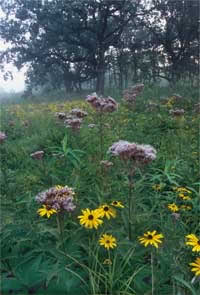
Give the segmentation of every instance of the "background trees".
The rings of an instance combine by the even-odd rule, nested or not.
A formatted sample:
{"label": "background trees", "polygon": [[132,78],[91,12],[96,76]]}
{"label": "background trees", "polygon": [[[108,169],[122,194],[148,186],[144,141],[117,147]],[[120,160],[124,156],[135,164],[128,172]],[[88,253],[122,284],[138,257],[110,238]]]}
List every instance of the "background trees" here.
{"label": "background trees", "polygon": [[95,81],[95,90],[99,93],[104,93],[105,81],[111,86],[122,88],[126,87],[131,82],[144,81],[154,81],[160,77],[164,77],[171,82],[187,78],[192,78],[198,75],[198,68],[199,4],[199,0],[148,0],[144,1],[134,0],[51,0],[40,0],[36,1],[28,0],[1,0],[0,4],[5,16],[1,18],[0,31],[1,38],[10,43],[13,47],[1,53],[1,61],[11,61],[19,68],[26,64],[30,65],[27,75],[27,83],[30,88],[48,83],[54,88],[64,86],[67,92],[77,89],[81,90],[82,86],[88,81]]}

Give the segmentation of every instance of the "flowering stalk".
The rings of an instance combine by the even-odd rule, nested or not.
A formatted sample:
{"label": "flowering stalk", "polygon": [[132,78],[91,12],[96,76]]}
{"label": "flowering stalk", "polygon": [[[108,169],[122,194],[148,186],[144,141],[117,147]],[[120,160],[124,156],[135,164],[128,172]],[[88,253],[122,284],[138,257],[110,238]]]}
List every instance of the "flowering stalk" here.
{"label": "flowering stalk", "polygon": [[61,243],[63,248],[64,253],[67,254],[66,251],[64,243],[64,238],[63,223],[63,216],[61,214],[63,213],[58,213],[56,217],[57,221],[58,231],[61,239]]}
{"label": "flowering stalk", "polygon": [[152,295],[154,295],[154,258],[153,251],[151,251],[151,269],[152,279],[151,277],[152,281]]}
{"label": "flowering stalk", "polygon": [[129,181],[129,185],[128,202],[128,223],[129,221],[128,228],[128,232],[129,240],[133,239],[132,238],[132,224],[131,217],[132,215],[135,216],[135,206],[133,201],[134,197],[133,192],[134,183],[133,185],[134,168],[130,166],[129,177],[128,176]]}

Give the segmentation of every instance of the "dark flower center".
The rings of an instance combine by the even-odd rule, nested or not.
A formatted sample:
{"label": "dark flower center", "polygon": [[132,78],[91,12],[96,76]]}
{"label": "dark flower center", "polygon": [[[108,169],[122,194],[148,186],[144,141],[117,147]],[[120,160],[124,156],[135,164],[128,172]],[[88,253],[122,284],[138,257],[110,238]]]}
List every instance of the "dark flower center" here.
{"label": "dark flower center", "polygon": [[151,240],[153,238],[152,235],[148,235],[147,238],[147,239]]}
{"label": "dark flower center", "polygon": [[200,240],[198,240],[197,244],[200,246]]}
{"label": "dark flower center", "polygon": [[108,240],[106,240],[106,243],[109,244],[111,242]]}
{"label": "dark flower center", "polygon": [[89,220],[93,220],[94,218],[94,216],[90,214],[88,217]]}
{"label": "dark flower center", "polygon": [[107,207],[104,207],[104,211],[109,211],[109,207],[105,206]]}

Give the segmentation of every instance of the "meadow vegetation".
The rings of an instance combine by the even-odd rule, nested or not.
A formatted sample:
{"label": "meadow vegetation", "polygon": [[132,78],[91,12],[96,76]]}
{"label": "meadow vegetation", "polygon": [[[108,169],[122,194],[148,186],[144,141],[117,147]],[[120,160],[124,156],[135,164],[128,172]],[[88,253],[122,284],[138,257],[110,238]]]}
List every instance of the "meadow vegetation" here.
{"label": "meadow vegetation", "polygon": [[[197,88],[178,85],[172,89],[168,88],[150,87],[145,86],[132,101],[123,100],[123,94],[112,91],[106,93],[116,99],[106,111],[91,104],[91,95],[87,102],[84,94],[72,99],[51,101],[39,99],[1,104],[1,136],[0,143],[1,165],[1,272],[2,279],[1,294],[23,295],[28,294],[103,295],[107,294],[130,295],[198,295],[200,291],[200,229],[199,164],[199,128],[200,110]],[[117,149],[115,143],[125,142],[125,149]],[[87,116],[78,114],[77,109],[87,112]]]}

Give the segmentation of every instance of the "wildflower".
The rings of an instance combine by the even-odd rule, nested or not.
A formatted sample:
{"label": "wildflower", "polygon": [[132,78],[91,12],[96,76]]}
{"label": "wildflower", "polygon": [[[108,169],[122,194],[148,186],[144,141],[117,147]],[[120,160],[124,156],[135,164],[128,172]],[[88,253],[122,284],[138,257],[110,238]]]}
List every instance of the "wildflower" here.
{"label": "wildflower", "polygon": [[197,236],[193,234],[190,234],[186,236],[186,239],[189,239],[186,241],[186,245],[193,246],[192,251],[195,252],[199,252],[200,250],[200,240]]}
{"label": "wildflower", "polygon": [[138,238],[141,244],[145,244],[144,245],[146,248],[149,244],[157,248],[158,248],[160,242],[161,243],[162,243],[161,238],[162,240],[163,236],[162,234],[156,234],[156,230],[152,231],[154,232],[147,231],[147,233],[144,233],[143,237],[140,237]]}
{"label": "wildflower", "polygon": [[156,184],[152,186],[153,189],[157,191],[161,191],[161,184]]}
{"label": "wildflower", "polygon": [[189,263],[189,265],[193,267],[191,270],[193,272],[195,272],[195,276],[200,276],[200,257],[199,257],[193,262]]}
{"label": "wildflower", "polygon": [[182,205],[181,204],[180,209],[185,210],[191,210],[193,208],[189,205]]}
{"label": "wildflower", "polygon": [[37,211],[40,216],[44,216],[47,215],[48,219],[52,214],[57,213],[57,211],[51,207],[49,206],[43,205],[43,208],[38,209]]}
{"label": "wildflower", "polygon": [[170,203],[172,204],[168,204],[168,209],[172,211],[173,212],[178,212],[179,210],[178,206],[174,203]]}
{"label": "wildflower", "polygon": [[186,195],[183,193],[179,193],[178,196],[184,200],[191,200],[191,197]]}
{"label": "wildflower", "polygon": [[83,118],[88,115],[88,113],[78,108],[75,108],[71,110],[70,114],[77,117],[78,118]]}
{"label": "wildflower", "polygon": [[62,120],[66,119],[66,114],[63,112],[56,112],[55,115],[58,119]]}
{"label": "wildflower", "polygon": [[116,239],[116,238],[111,235],[105,234],[103,234],[99,240],[99,244],[102,246],[104,246],[108,251],[111,247],[112,249],[117,246]]}
{"label": "wildflower", "polygon": [[44,155],[44,151],[37,151],[29,155],[34,159],[41,160],[42,159]]}
{"label": "wildflower", "polygon": [[72,128],[72,130],[80,130],[81,125],[82,121],[82,119],[80,118],[74,118],[76,117],[69,119],[71,118],[69,118],[63,122],[65,123],[67,128]]}
{"label": "wildflower", "polygon": [[103,264],[108,265],[112,265],[112,261],[109,259],[105,259],[103,263]]}
{"label": "wildflower", "polygon": [[115,218],[116,216],[116,210],[110,206],[106,204],[104,205],[102,205],[99,209],[99,210],[101,217],[107,217],[105,218],[110,219],[110,217],[111,217]]}
{"label": "wildflower", "polygon": [[120,208],[124,208],[124,205],[119,201],[113,201],[111,204],[112,206]]}
{"label": "wildflower", "polygon": [[177,101],[179,101],[183,99],[184,98],[180,95],[175,93],[171,96]]}
{"label": "wildflower", "polygon": [[56,186],[51,188],[46,191],[40,193],[35,197],[36,201],[42,204],[47,205],[56,210],[63,210],[69,212],[73,212],[76,207],[74,203],[74,193],[73,189],[67,186]]}
{"label": "wildflower", "polygon": [[127,89],[124,90],[123,95],[123,99],[128,102],[130,103],[134,103],[136,99],[136,98],[142,91],[144,87],[144,84],[137,84],[133,86],[132,86]]}
{"label": "wildflower", "polygon": [[7,137],[5,133],[4,132],[0,132],[0,143],[3,143],[4,141]]}
{"label": "wildflower", "polygon": [[91,93],[93,94],[87,96],[86,101],[91,104],[91,105],[96,111],[103,112],[113,112],[117,110],[118,106],[118,105],[115,100],[111,97],[106,98],[98,97],[99,96],[95,93]]}
{"label": "wildflower", "polygon": [[135,161],[139,163],[146,164],[150,162],[156,158],[156,151],[152,146],[148,145],[142,145],[135,143],[131,143],[127,141],[119,140],[121,141],[116,142],[109,148],[108,153],[110,153],[114,155],[115,156],[119,156],[122,160],[126,160],[130,159]]}
{"label": "wildflower", "polygon": [[184,109],[173,109],[169,111],[170,114],[176,117],[177,116],[183,116],[185,112]]}
{"label": "wildflower", "polygon": [[192,192],[188,189],[184,187],[173,187],[173,190],[177,191],[175,192],[186,193],[191,194]]}
{"label": "wildflower", "polygon": [[100,225],[104,222],[99,218],[101,218],[100,214],[99,209],[91,210],[87,208],[88,209],[82,210],[82,214],[84,214],[77,217],[80,219],[80,224],[86,227],[87,228],[91,229],[93,228],[97,229],[99,225]]}
{"label": "wildflower", "polygon": [[93,128],[97,125],[93,124],[89,124],[88,126],[89,128]]}

